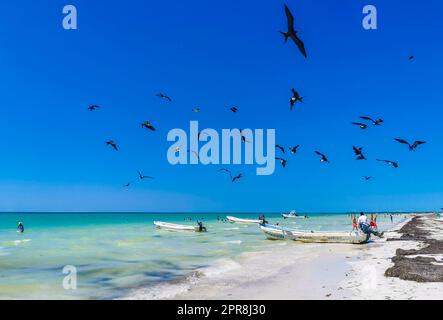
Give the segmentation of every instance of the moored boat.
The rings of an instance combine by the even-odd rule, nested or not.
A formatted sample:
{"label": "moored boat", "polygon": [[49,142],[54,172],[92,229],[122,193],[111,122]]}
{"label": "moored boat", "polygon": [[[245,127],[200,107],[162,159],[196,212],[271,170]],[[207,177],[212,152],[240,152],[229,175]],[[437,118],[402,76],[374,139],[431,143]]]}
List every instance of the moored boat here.
{"label": "moored boat", "polygon": [[268,239],[275,240],[291,240],[309,243],[339,243],[360,244],[368,242],[371,236],[358,231],[345,232],[325,231],[320,232],[310,231],[301,231],[284,228],[280,226],[265,224],[261,224],[260,228],[266,235]]}
{"label": "moored boat", "polygon": [[282,217],[285,219],[300,219],[309,218],[306,216],[298,215],[296,211],[294,210],[286,214],[282,214]]}
{"label": "moored boat", "polygon": [[157,228],[172,231],[181,231],[202,232],[207,232],[206,228],[201,225],[192,226],[190,225],[183,225],[171,223],[155,221],[154,220],[154,224]]}
{"label": "moored boat", "polygon": [[231,216],[226,216],[227,220],[232,223],[245,224],[259,224],[263,223],[263,220],[255,219],[243,219]]}

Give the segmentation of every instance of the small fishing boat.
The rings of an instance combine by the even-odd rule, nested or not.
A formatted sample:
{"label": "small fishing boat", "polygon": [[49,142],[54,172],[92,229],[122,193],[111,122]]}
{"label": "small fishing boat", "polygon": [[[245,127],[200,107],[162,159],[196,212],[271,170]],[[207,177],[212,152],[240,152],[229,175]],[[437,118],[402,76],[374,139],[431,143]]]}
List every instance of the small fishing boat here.
{"label": "small fishing boat", "polygon": [[275,240],[291,240],[309,243],[338,243],[361,244],[368,242],[371,236],[358,231],[344,232],[324,231],[320,232],[310,231],[302,231],[284,228],[280,226],[265,224],[261,224],[260,228],[266,235],[268,239]]}
{"label": "small fishing boat", "polygon": [[307,218],[307,216],[302,216],[297,214],[295,210],[293,210],[287,214],[282,214],[282,217],[285,219],[299,219],[303,218],[302,219]]}
{"label": "small fishing boat", "polygon": [[195,226],[187,225],[183,225],[171,223],[154,221],[154,224],[157,228],[166,230],[171,231],[182,231],[201,232],[205,232],[207,231],[205,227],[197,225]]}
{"label": "small fishing boat", "polygon": [[227,220],[232,223],[245,224],[259,224],[263,223],[263,221],[258,219],[244,219],[238,218],[231,216],[226,216]]}

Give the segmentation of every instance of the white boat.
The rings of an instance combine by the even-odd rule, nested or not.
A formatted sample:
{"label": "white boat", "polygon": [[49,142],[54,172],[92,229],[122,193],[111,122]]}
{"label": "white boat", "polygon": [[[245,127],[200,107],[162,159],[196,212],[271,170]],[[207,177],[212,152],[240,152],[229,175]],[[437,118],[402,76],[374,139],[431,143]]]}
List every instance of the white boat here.
{"label": "white boat", "polygon": [[260,224],[264,221],[261,220],[255,219],[244,219],[238,218],[231,216],[227,216],[228,221],[232,223],[245,224]]}
{"label": "white boat", "polygon": [[308,217],[306,216],[302,216],[297,214],[295,210],[291,211],[290,213],[286,214],[282,214],[282,217],[285,219],[291,219],[289,218],[296,219],[303,219]]}
{"label": "white boat", "polygon": [[360,244],[368,242],[371,236],[358,231],[344,232],[324,231],[320,232],[308,231],[301,231],[289,229],[278,226],[266,224],[261,224],[260,228],[266,235],[268,239],[275,240],[291,240],[309,243],[339,243]]}
{"label": "white boat", "polygon": [[171,223],[154,221],[154,224],[157,228],[172,231],[182,231],[201,232],[206,232],[206,228],[204,226],[201,230],[199,226],[183,225]]}

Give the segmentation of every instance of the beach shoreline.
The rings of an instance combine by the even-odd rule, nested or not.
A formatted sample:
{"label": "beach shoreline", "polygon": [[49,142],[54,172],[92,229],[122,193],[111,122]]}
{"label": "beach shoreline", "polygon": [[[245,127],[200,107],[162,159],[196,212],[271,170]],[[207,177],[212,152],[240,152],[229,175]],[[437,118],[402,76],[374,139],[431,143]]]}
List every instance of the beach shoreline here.
{"label": "beach shoreline", "polygon": [[[288,241],[276,242],[275,248],[259,253],[246,253],[236,261],[232,261],[231,267],[218,273],[215,269],[203,271],[191,284],[188,278],[186,286],[175,284],[178,290],[166,290],[170,295],[154,295],[150,289],[149,296],[142,290],[132,294],[130,299],[142,299],[215,300],[219,299],[234,300],[281,300],[364,299],[443,299],[443,282],[420,282],[403,280],[398,278],[385,276],[386,271],[394,265],[392,259],[396,254],[397,249],[409,250],[424,247],[419,241],[401,240],[402,234],[398,232],[406,225],[410,224],[415,215],[411,214],[404,221],[388,231],[383,239],[376,239],[364,245],[330,244],[302,244]],[[426,222],[426,228],[436,227],[430,215],[420,215]],[[397,241],[391,240],[399,237]]]}

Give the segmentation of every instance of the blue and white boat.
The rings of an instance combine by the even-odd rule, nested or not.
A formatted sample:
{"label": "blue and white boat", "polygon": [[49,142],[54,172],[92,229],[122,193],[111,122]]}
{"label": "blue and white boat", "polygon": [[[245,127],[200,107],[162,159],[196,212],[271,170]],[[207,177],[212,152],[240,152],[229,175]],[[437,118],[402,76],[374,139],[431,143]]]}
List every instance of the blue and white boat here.
{"label": "blue and white boat", "polygon": [[370,234],[365,234],[360,231],[343,232],[327,231],[303,231],[286,228],[279,226],[267,224],[261,224],[260,229],[264,232],[268,239],[275,240],[290,240],[308,243],[341,243],[358,244],[367,243],[370,238]]}

